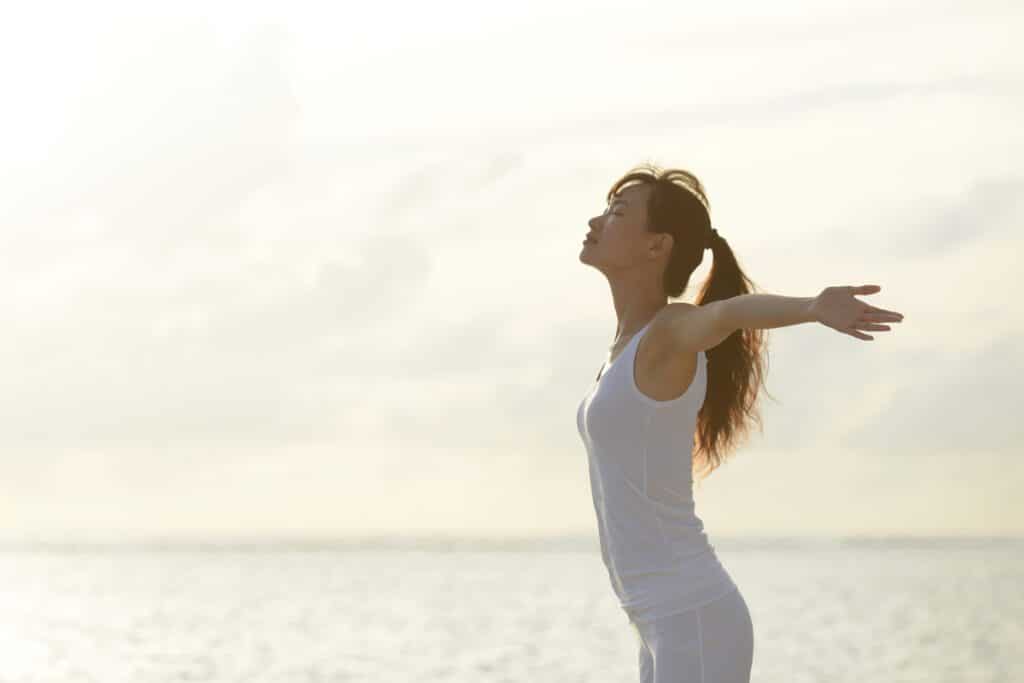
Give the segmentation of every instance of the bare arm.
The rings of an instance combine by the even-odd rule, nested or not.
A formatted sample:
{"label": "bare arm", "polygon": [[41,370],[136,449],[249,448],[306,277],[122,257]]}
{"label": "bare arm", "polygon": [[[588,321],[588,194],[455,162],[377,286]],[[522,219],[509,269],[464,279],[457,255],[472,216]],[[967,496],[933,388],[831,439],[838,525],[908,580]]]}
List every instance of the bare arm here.
{"label": "bare arm", "polygon": [[857,330],[886,331],[892,329],[884,323],[902,322],[903,314],[876,307],[859,300],[853,295],[877,293],[882,288],[877,285],[837,286],[827,287],[814,297],[790,297],[768,294],[746,294],[723,300],[721,313],[725,326],[730,329],[775,328],[809,322],[818,322],[838,331],[863,340],[873,340],[872,336],[864,334]]}
{"label": "bare arm", "polygon": [[715,347],[738,329],[776,327],[814,321],[812,310],[813,297],[789,297],[766,294],[745,294],[696,306],[682,302],[673,303],[669,308],[664,331],[652,328],[651,335],[663,341],[659,342],[669,353],[702,351]]}
{"label": "bare arm", "polygon": [[723,300],[722,316],[725,324],[732,331],[739,329],[768,329],[816,321],[812,307],[816,297],[792,297],[770,294],[753,293],[740,295]]}
{"label": "bare arm", "polygon": [[753,293],[740,295],[699,306],[681,302],[671,304],[661,324],[650,331],[669,352],[696,352],[713,348],[737,330],[775,328],[809,322],[817,322],[859,339],[872,340],[871,336],[862,333],[857,330],[890,330],[889,326],[883,323],[902,322],[903,314],[875,307],[856,299],[853,294],[873,294],[882,289],[876,285],[865,285],[858,287],[845,286],[827,287],[816,297],[792,297],[770,294]]}

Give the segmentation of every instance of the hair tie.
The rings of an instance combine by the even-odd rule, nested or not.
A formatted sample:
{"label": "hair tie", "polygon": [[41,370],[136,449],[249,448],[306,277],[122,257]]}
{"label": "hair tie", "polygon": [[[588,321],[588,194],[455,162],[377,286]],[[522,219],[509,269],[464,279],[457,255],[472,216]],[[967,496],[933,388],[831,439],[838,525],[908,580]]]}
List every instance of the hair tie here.
{"label": "hair tie", "polygon": [[706,241],[705,248],[708,249],[713,248],[713,244],[716,238],[718,238],[718,234],[717,229],[711,228]]}

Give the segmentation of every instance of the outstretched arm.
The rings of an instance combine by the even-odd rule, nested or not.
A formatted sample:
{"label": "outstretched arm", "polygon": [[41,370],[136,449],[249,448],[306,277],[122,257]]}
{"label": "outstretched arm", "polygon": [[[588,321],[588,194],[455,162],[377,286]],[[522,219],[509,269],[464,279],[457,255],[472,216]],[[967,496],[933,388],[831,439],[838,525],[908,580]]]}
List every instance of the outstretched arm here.
{"label": "outstretched arm", "polygon": [[863,285],[858,287],[848,286],[826,287],[817,297],[790,297],[768,294],[744,294],[718,302],[722,304],[720,314],[727,329],[774,328],[808,322],[819,322],[838,331],[863,340],[873,340],[872,336],[864,334],[857,330],[886,331],[891,329],[886,323],[903,321],[903,314],[872,306],[855,298],[855,294],[874,294],[882,288],[877,285]]}
{"label": "outstretched arm", "polygon": [[774,328],[809,322],[817,322],[859,339],[872,341],[873,337],[857,330],[879,331],[891,329],[886,323],[903,321],[903,314],[871,306],[856,299],[854,295],[877,293],[881,288],[876,285],[864,285],[859,287],[845,286],[826,287],[817,297],[792,297],[758,293],[744,294],[698,306],[683,302],[671,303],[665,315],[659,317],[648,334],[669,353],[702,351],[715,347],[738,329],[757,329]]}
{"label": "outstretched arm", "polygon": [[717,303],[722,304],[721,315],[726,326],[732,331],[739,329],[763,329],[787,326],[816,321],[811,307],[816,297],[792,297],[772,294],[753,293],[735,296]]}

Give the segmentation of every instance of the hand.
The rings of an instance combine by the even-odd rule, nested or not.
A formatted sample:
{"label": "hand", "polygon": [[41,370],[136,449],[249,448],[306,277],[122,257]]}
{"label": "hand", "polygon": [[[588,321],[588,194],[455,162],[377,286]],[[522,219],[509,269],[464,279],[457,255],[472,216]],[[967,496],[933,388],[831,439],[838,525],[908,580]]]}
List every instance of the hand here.
{"label": "hand", "polygon": [[903,321],[903,314],[875,307],[856,299],[854,294],[871,294],[879,292],[881,287],[877,285],[863,285],[858,287],[848,286],[826,287],[812,302],[810,308],[815,320],[842,333],[864,340],[873,340],[873,336],[861,333],[856,330],[887,331],[891,329],[888,325],[878,323],[899,322]]}

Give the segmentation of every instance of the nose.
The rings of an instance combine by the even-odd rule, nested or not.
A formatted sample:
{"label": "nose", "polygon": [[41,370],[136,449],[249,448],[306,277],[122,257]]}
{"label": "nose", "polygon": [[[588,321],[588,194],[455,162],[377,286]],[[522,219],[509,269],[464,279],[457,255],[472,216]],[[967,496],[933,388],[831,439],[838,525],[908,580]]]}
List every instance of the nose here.
{"label": "nose", "polygon": [[588,224],[591,229],[596,229],[598,219],[599,218],[596,217],[589,219]]}

